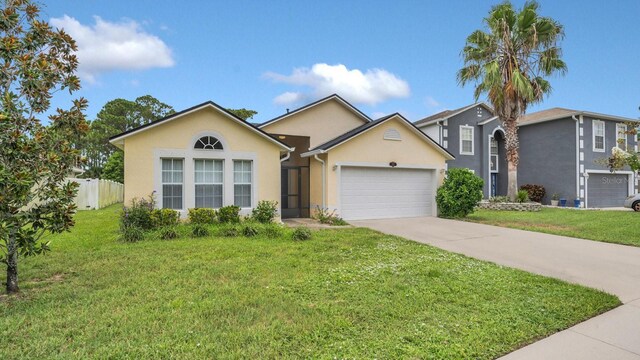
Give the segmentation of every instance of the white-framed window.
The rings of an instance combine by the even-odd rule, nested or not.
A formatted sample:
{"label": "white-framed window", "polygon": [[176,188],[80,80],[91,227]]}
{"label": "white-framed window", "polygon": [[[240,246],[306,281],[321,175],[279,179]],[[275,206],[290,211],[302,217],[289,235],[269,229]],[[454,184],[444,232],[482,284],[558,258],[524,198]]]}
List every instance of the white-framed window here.
{"label": "white-framed window", "polygon": [[195,208],[219,208],[223,206],[223,164],[223,160],[211,159],[194,159],[194,166],[195,201]]}
{"label": "white-framed window", "polygon": [[172,209],[179,210],[183,209],[183,178],[184,160],[175,158],[161,158],[162,166],[162,207]]}
{"label": "white-framed window", "polygon": [[234,169],[233,167],[234,183],[234,205],[244,208],[251,207],[252,191],[252,161],[248,160],[233,160]]}
{"label": "white-framed window", "polygon": [[212,136],[203,136],[197,140],[194,146],[194,149],[213,150],[223,150],[223,146],[221,142],[216,138]]}
{"label": "white-framed window", "polygon": [[627,128],[626,124],[617,123],[616,126],[616,146],[621,149],[626,151],[627,147]]}
{"label": "white-framed window", "polygon": [[605,152],[605,123],[600,120],[593,120],[592,124],[593,140],[593,152]]}
{"label": "white-framed window", "polygon": [[490,141],[490,169],[493,173],[498,171],[498,163],[499,159],[498,152],[498,143],[496,139],[492,137]]}
{"label": "white-framed window", "polygon": [[474,155],[474,127],[466,125],[460,125],[460,155]]}

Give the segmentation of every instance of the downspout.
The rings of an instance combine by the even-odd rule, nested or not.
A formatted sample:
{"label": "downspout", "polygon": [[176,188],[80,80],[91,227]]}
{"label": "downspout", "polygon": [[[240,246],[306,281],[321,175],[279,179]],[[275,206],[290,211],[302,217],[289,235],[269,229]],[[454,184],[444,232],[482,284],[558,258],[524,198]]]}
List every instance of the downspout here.
{"label": "downspout", "polygon": [[288,152],[285,156],[286,157],[281,158],[280,161],[280,162],[284,162],[290,159],[291,153],[295,151],[295,147],[290,149],[292,150]]}
{"label": "downspout", "polygon": [[[580,136],[579,132],[580,124],[578,117],[577,119],[575,114],[570,117],[576,122],[576,179],[576,198],[580,198],[580,158],[579,153],[580,155]],[[581,114],[580,117],[582,117]],[[585,196],[586,198],[586,193]]]}
{"label": "downspout", "polygon": [[322,208],[325,209],[326,207],[325,200],[325,196],[326,178],[325,161],[319,158],[317,153],[316,155],[315,153],[314,158],[314,159],[321,163],[322,169]]}

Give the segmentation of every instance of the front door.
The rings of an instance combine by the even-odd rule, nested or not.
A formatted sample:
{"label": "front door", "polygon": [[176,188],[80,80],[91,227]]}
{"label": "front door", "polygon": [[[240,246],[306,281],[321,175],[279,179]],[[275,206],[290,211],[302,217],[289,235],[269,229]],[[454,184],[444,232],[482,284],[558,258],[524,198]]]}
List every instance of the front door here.
{"label": "front door", "polygon": [[299,166],[297,167],[281,167],[281,198],[282,218],[290,218],[309,217],[309,166]]}

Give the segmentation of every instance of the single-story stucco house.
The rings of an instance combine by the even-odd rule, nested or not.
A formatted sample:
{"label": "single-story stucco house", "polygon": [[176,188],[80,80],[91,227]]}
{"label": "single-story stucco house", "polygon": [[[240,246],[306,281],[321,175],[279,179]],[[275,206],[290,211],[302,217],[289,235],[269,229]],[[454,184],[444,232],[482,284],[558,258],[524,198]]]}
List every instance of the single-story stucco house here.
{"label": "single-story stucco house", "polygon": [[125,204],[136,198],[145,197],[155,191],[158,207],[175,209],[185,216],[188,209],[199,207],[217,208],[228,205],[240,205],[242,214],[247,214],[262,200],[276,200],[281,205],[281,217],[309,217],[317,207],[333,210],[347,220],[437,215],[435,193],[444,176],[445,162],[455,158],[449,152],[397,112],[374,121],[336,94],[332,95],[256,126],[244,121],[213,102],[206,102],[112,137],[109,142],[125,151]]}

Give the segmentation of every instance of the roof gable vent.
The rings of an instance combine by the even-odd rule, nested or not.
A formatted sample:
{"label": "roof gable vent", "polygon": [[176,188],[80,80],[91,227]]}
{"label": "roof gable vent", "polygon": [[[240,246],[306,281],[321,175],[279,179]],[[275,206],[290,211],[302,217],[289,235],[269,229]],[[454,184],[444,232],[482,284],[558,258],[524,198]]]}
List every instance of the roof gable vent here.
{"label": "roof gable vent", "polygon": [[383,139],[386,140],[393,140],[398,141],[402,140],[400,134],[397,129],[391,128],[387,130],[384,133]]}

